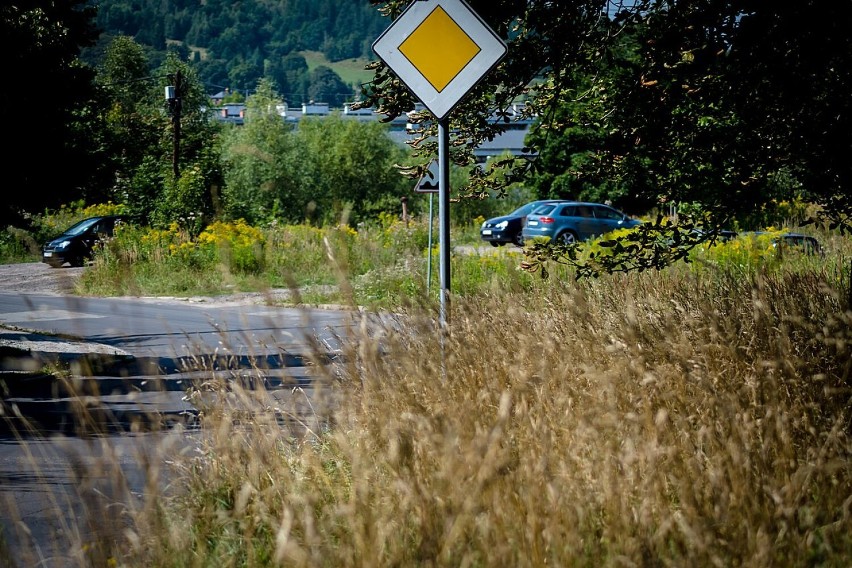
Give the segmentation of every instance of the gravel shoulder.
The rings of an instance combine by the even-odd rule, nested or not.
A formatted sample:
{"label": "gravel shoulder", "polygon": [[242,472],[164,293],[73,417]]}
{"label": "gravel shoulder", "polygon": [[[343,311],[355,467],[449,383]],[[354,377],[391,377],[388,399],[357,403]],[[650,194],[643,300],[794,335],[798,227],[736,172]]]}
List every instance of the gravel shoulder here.
{"label": "gravel shoulder", "polygon": [[[71,268],[67,267],[53,268],[42,262],[25,263],[0,265],[0,292],[45,295],[73,295],[76,282],[86,269],[85,267]],[[274,289],[261,292],[244,292],[224,295],[210,296],[175,297],[136,297],[136,299],[147,302],[214,305],[264,305],[283,304],[290,301],[292,294],[289,289]],[[338,309],[345,309],[343,306],[314,306]]]}
{"label": "gravel shoulder", "polygon": [[[43,295],[73,295],[76,282],[85,270],[85,267],[73,268],[53,268],[42,262],[24,263],[0,265],[0,293],[9,293]],[[7,325],[0,321],[0,360],[4,348],[11,348],[33,353],[100,353],[114,355],[123,355],[122,351],[103,345],[50,337],[39,333]],[[263,305],[281,304],[290,301],[291,291],[284,289],[277,289],[265,292],[241,293],[211,297],[204,296],[188,297],[144,297],[135,299],[142,301],[165,304],[196,304],[204,306]],[[341,306],[315,306],[334,309],[346,309]]]}
{"label": "gravel shoulder", "polygon": [[[0,292],[47,295],[59,295],[72,294],[76,281],[85,269],[81,267],[77,268],[52,268],[44,262],[25,263],[0,265]],[[113,355],[123,355],[123,351],[103,345],[76,341],[62,340],[4,325],[0,321],[0,350],[8,356],[8,349],[19,350],[23,353],[101,353]]]}
{"label": "gravel shoulder", "polygon": [[86,268],[52,268],[44,263],[38,262],[0,265],[0,292],[10,292],[53,295],[72,294],[77,280]]}

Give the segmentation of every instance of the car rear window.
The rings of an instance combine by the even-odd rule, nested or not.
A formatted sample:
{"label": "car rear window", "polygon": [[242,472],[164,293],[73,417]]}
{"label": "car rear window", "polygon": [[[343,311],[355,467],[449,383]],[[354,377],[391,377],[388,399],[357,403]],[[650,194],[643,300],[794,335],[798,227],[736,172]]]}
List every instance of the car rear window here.
{"label": "car rear window", "polygon": [[536,208],[537,204],[533,202],[524,205],[518,208],[508,216],[524,216],[532,212]]}
{"label": "car rear window", "polygon": [[574,208],[573,206],[565,206],[563,205],[553,208],[557,209],[554,214],[558,216],[573,216],[573,212]]}
{"label": "car rear window", "polygon": [[557,205],[551,204],[547,204],[537,207],[533,212],[533,214],[540,215],[547,215],[553,212]]}

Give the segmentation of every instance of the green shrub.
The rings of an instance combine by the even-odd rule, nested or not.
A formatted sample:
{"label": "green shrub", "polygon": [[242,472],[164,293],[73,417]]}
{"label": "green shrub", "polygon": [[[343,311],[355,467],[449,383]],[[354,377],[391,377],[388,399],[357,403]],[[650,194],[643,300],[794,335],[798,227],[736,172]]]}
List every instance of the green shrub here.
{"label": "green shrub", "polygon": [[192,240],[187,232],[174,223],[167,229],[159,229],[122,225],[113,237],[96,253],[93,265],[85,271],[78,283],[79,290],[91,294],[114,295],[132,294],[137,295],[188,295],[204,293],[219,293],[222,289],[222,275],[216,268],[218,258],[216,246],[200,247]]}
{"label": "green shrub", "polygon": [[41,243],[33,238],[32,234],[24,230],[13,227],[7,227],[5,231],[0,232],[0,263],[5,264],[27,262],[40,259],[41,247]]}
{"label": "green shrub", "polygon": [[43,244],[54,238],[81,220],[91,217],[103,215],[121,214],[126,212],[125,207],[111,202],[86,206],[83,201],[77,201],[63,206],[56,210],[47,210],[42,214],[32,216],[29,220],[30,226],[26,228],[18,227],[7,227],[0,235],[0,262],[6,263],[36,261],[41,259],[41,249]]}
{"label": "green shrub", "polygon": [[[196,239],[175,224],[165,230],[125,227],[109,244],[82,283],[89,293],[139,289],[149,294],[165,290],[173,294],[218,293],[296,287],[310,290],[314,301],[346,299],[366,306],[390,308],[401,303],[437,302],[439,286],[438,244],[433,245],[431,285],[427,281],[429,260],[427,223],[415,220],[403,221],[393,215],[381,214],[375,222],[357,226],[271,225],[261,230],[242,221],[211,223]],[[836,249],[843,246],[848,251],[847,240],[840,239],[835,246],[828,233],[821,237],[828,252],[825,257],[796,254],[796,250],[773,248],[772,241],[780,232],[771,230],[768,234],[695,248],[686,267],[692,271],[720,271],[735,274],[811,268],[829,264],[841,275],[846,271]],[[500,247],[472,253],[454,253],[451,262],[451,293],[468,296],[501,292],[519,292],[548,287],[539,277],[520,268],[525,259],[522,251],[514,247]],[[611,248],[599,244],[625,231],[618,231],[582,244],[577,258],[611,254]],[[548,265],[553,280],[573,281],[575,271],[569,266]],[[117,277],[139,281],[115,284]],[[666,270],[683,270],[676,266]]]}
{"label": "green shrub", "polygon": [[43,214],[35,216],[31,219],[33,236],[36,242],[43,243],[57,236],[81,220],[96,216],[120,214],[126,213],[126,209],[123,205],[110,202],[86,206],[82,200],[61,206],[59,210],[47,210]]}
{"label": "green shrub", "polygon": [[228,222],[215,222],[209,225],[200,233],[195,242],[196,246],[201,249],[209,249],[218,252],[219,260],[234,274],[257,274],[262,271],[264,262],[264,248],[266,237],[262,231],[246,224],[243,219],[232,223]]}
{"label": "green shrub", "polygon": [[811,265],[824,262],[820,255],[808,255],[806,250],[788,246],[777,246],[778,238],[788,231],[771,228],[759,234],[751,233],[741,234],[735,238],[713,244],[705,244],[693,250],[689,258],[696,263],[695,271],[709,264],[745,275],[751,273],[773,271],[798,266]]}

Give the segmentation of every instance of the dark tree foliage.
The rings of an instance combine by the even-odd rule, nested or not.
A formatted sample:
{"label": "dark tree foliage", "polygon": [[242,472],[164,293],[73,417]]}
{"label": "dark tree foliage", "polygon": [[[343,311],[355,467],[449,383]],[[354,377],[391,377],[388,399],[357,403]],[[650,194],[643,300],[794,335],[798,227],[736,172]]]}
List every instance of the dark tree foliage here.
{"label": "dark tree foliage", "polygon": [[[254,0],[235,2],[228,0],[183,0],[179,2],[162,2],[158,0],[100,0],[97,23],[111,34],[128,36],[159,51],[165,50],[165,42],[181,44],[205,52],[198,70],[202,82],[221,85],[229,82],[221,68],[229,70],[240,67],[233,78],[241,83],[227,85],[235,89],[242,89],[247,85],[255,85],[264,74],[264,66],[294,52],[308,50],[321,52],[331,61],[366,57],[371,59],[370,42],[384,30],[385,21],[367,0],[341,2],[337,0],[285,0],[273,2]],[[306,97],[306,88],[295,93],[301,98]],[[272,77],[280,85],[282,76]],[[289,90],[296,86],[291,80]]]}
{"label": "dark tree foliage", "polygon": [[115,200],[126,201],[121,194],[126,192],[130,180],[139,166],[151,153],[151,149],[157,146],[161,130],[167,126],[157,119],[160,113],[150,112],[153,89],[159,82],[151,76],[148,59],[142,46],[127,36],[115,37],[105,51],[105,55],[99,66],[96,80],[102,100],[101,112],[93,114],[92,121],[96,125],[99,137],[98,152],[101,157],[99,165],[110,179],[109,184],[119,195],[114,196]]}
{"label": "dark tree foliage", "polygon": [[852,162],[848,158],[852,128],[852,37],[848,30],[852,19],[852,2],[805,1],[782,3],[769,10],[763,7],[758,11],[747,3],[742,8],[750,14],[742,19],[739,36],[744,40],[730,50],[734,71],[739,80],[731,85],[739,113],[744,119],[744,130],[754,132],[763,146],[763,159],[772,169],[788,168],[809,193],[814,193],[834,207],[828,213],[838,213],[840,221],[851,222],[850,193],[852,189]]}
{"label": "dark tree foliage", "polygon": [[[98,171],[102,173],[104,187],[112,200],[123,204],[139,222],[166,224],[177,220],[192,229],[213,217],[214,194],[222,185],[216,152],[217,130],[206,111],[209,100],[193,69],[177,54],[169,54],[164,62],[152,72],[146,49],[128,36],[113,37],[97,70],[96,83],[101,104],[91,109],[88,124],[92,125],[94,145],[91,150],[98,158]],[[180,104],[169,104],[164,97],[165,85],[179,86]],[[179,115],[181,125],[175,161],[176,135],[174,118]],[[175,165],[180,178],[174,179]]]}
{"label": "dark tree foliage", "polygon": [[[542,158],[533,163],[508,160],[490,165],[488,171],[473,165],[467,193],[481,195],[536,174],[548,193],[575,196],[609,183],[618,197],[638,205],[698,204],[703,214],[699,221],[712,229],[749,214],[774,200],[797,196],[823,205],[822,217],[843,230],[852,227],[852,193],[850,189],[850,90],[852,86],[852,37],[847,28],[852,19],[850,2],[765,3],[754,0],[641,0],[621,5],[604,1],[470,0],[469,5],[509,43],[509,53],[450,116],[452,161],[472,167],[471,148],[505,128],[504,110],[520,99],[538,122],[530,141]],[[611,243],[612,252],[581,267],[580,274],[659,267],[684,256],[699,240],[690,222],[674,227],[661,219],[644,225],[637,235]],[[374,81],[364,90],[365,102],[392,117],[413,110],[414,99],[391,71],[377,62]],[[435,154],[435,124],[428,113],[409,117],[423,126],[422,137],[413,144],[425,167]],[[533,249],[533,257],[577,262],[571,249]],[[383,13],[396,18],[409,3],[403,0],[372,0]]]}
{"label": "dark tree foliage", "polygon": [[610,45],[599,73],[592,77],[578,73],[572,81],[576,95],[563,101],[545,121],[541,121],[529,136],[527,143],[538,151],[535,165],[529,177],[529,184],[541,198],[567,198],[603,202],[608,200],[621,209],[636,214],[645,212],[656,204],[651,180],[647,173],[649,166],[647,158],[639,152],[625,153],[620,160],[629,160],[629,164],[621,164],[618,174],[601,167],[601,155],[611,144],[610,132],[603,127],[605,116],[612,111],[609,105],[600,105],[602,96],[591,96],[605,85],[632,84],[631,75],[635,70],[637,41],[634,34],[621,33]]}
{"label": "dark tree foliage", "polygon": [[0,50],[4,55],[4,67],[8,80],[0,94],[0,114],[5,134],[4,155],[5,171],[3,203],[0,207],[0,226],[24,223],[26,213],[58,205],[87,195],[92,156],[88,151],[90,134],[85,110],[93,98],[92,71],[78,61],[80,46],[91,45],[97,36],[93,23],[94,13],[83,0],[23,0],[0,5]]}
{"label": "dark tree foliage", "polygon": [[[172,55],[155,72],[155,79],[141,94],[140,104],[147,108],[144,113],[154,128],[147,133],[158,136],[157,142],[147,148],[142,160],[133,171],[124,200],[141,221],[164,227],[174,221],[192,232],[197,232],[215,216],[216,195],[221,192],[222,175],[219,163],[218,129],[206,111],[208,99],[203,86],[192,68],[185,62]],[[174,160],[174,109],[167,108],[162,97],[166,85],[179,83],[180,87],[180,140],[177,158],[180,178],[173,177]],[[140,187],[147,188],[149,193],[139,192]]]}
{"label": "dark tree foliage", "polygon": [[852,15],[850,3],[798,2],[769,7],[765,3],[741,2],[676,2],[663,5],[647,4],[647,10],[627,22],[638,32],[637,61],[631,72],[633,78],[604,85],[609,104],[601,105],[601,112],[611,112],[601,124],[612,134],[602,155],[604,168],[611,176],[622,176],[630,170],[616,158],[645,157],[645,175],[654,183],[659,201],[702,202],[721,219],[742,218],[773,199],[789,198],[794,193],[832,207],[826,212],[838,222],[847,222],[850,166],[841,156],[843,146],[849,142],[850,100],[845,94],[852,85],[849,66],[852,61],[852,39],[844,30]]}
{"label": "dark tree foliage", "polygon": [[293,104],[298,104],[303,102],[307,102],[307,96],[303,99],[301,93],[307,93],[309,86],[309,74],[307,62],[301,55],[293,54],[289,54],[281,59],[281,67],[284,80],[280,85],[280,92],[284,95],[285,100]]}
{"label": "dark tree foliage", "polygon": [[308,89],[308,97],[317,102],[327,102],[331,107],[341,108],[345,102],[351,100],[351,90],[347,86],[334,71],[325,66],[319,66],[310,73],[310,85]]}

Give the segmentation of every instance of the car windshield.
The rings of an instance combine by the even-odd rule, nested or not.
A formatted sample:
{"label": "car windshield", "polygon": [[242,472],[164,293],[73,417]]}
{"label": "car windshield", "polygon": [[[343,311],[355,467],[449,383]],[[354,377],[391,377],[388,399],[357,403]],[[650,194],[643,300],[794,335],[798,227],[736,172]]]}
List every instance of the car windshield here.
{"label": "car windshield", "polygon": [[525,216],[532,212],[540,203],[536,202],[530,202],[518,208],[508,215],[514,217],[520,217]]}
{"label": "car windshield", "polygon": [[63,233],[66,235],[75,236],[79,235],[83,233],[93,225],[99,221],[99,218],[90,218],[92,219],[87,219],[76,224]]}

